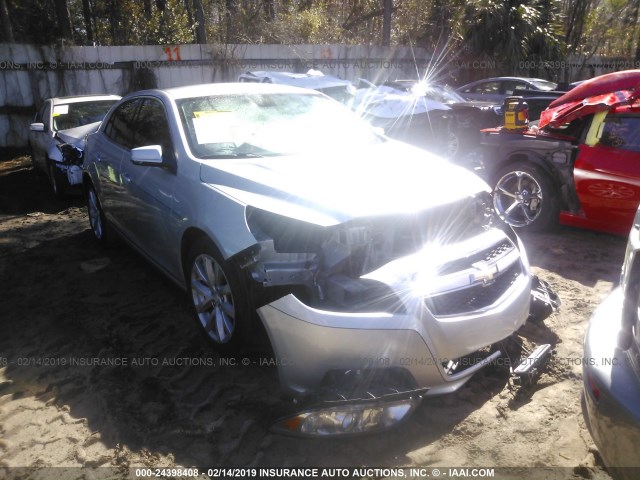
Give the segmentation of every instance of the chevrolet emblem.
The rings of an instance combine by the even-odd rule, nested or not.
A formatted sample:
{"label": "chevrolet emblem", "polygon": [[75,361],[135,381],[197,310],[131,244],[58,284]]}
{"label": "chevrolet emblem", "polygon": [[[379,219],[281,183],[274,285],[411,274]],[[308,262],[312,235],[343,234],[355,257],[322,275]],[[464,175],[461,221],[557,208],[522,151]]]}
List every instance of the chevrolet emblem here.
{"label": "chevrolet emblem", "polygon": [[477,272],[471,273],[469,276],[470,283],[473,284],[478,282],[482,282],[483,286],[487,286],[495,282],[495,277],[499,272],[497,265],[488,266],[485,262],[477,262],[472,265]]}

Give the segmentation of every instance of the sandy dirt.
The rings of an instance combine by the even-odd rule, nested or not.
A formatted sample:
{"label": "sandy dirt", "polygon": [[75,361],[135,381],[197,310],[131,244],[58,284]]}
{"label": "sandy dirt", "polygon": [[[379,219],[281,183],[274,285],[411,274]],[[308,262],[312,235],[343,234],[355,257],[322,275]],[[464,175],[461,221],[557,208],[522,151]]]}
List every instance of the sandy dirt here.
{"label": "sandy dirt", "polygon": [[[627,239],[561,227],[554,233],[523,236],[534,271],[551,284],[563,301],[562,309],[540,325],[530,325],[522,335],[536,341],[556,343],[557,357],[535,387],[515,394],[503,369],[489,368],[476,375],[463,389],[447,396],[425,400],[407,424],[382,435],[336,440],[302,440],[269,433],[270,420],[281,404],[276,368],[253,363],[262,353],[253,351],[251,365],[227,366],[201,342],[188,311],[185,295],[130,248],[119,243],[107,250],[94,242],[80,197],[56,202],[42,180],[32,169],[27,156],[0,163],[0,478],[52,478],[61,470],[48,467],[88,467],[74,472],[73,478],[96,471],[89,467],[110,467],[112,478],[129,478],[130,467],[201,467],[393,467],[404,466],[453,467],[566,467],[547,470],[524,468],[518,478],[607,478],[583,420],[580,406],[582,341],[589,316],[617,282]],[[127,362],[127,366],[92,364],[96,358]],[[195,359],[208,365],[189,365]]]}

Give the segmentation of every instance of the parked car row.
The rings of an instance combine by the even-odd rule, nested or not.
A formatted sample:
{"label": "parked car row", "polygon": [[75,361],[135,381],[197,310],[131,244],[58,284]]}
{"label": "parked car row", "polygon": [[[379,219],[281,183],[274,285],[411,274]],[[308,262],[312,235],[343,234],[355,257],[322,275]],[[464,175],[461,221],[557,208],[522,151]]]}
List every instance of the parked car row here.
{"label": "parked car row", "polygon": [[[439,110],[459,124],[482,117],[497,123],[501,106],[465,102],[445,86],[400,81],[356,90],[350,102],[352,110],[318,92],[286,85],[268,73],[244,82],[141,91],[119,98],[86,97],[87,102],[111,102],[109,110],[86,106],[93,122],[63,118],[80,109],[81,99],[49,100],[31,126],[34,161],[42,166],[42,159],[67,174],[68,185],[82,184],[94,237],[104,244],[115,234],[139,251],[188,294],[195,325],[214,349],[235,353],[263,327],[275,354],[283,389],[299,401],[299,409],[273,426],[278,431],[305,436],[358,434],[390,427],[408,418],[423,398],[457,391],[478,371],[504,355],[510,338],[530,317],[537,280],[531,272],[523,245],[512,228],[545,228],[560,219],[573,218],[572,224],[621,233],[633,226],[620,286],[594,315],[585,342],[585,357],[612,356],[620,361],[609,367],[585,363],[585,418],[609,468],[637,466],[640,376],[638,303],[640,284],[636,255],[640,241],[638,209],[637,174],[632,165],[637,145],[635,100],[640,89],[640,71],[613,74],[588,81],[556,99],[543,111],[537,128],[495,128],[483,131],[485,173],[493,188],[471,172],[422,149],[394,140],[377,129],[379,118],[412,118]],[[43,140],[49,143],[81,146],[58,158]],[[384,131],[400,134],[404,127],[392,121]],[[628,440],[628,447],[617,448],[613,438]],[[529,358],[524,361],[536,366],[542,358]]]}

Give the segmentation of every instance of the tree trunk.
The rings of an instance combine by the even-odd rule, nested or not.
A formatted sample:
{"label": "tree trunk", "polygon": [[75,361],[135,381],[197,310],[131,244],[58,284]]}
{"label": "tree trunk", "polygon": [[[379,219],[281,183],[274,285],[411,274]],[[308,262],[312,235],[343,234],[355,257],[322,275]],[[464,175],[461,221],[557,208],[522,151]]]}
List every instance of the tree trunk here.
{"label": "tree trunk", "polygon": [[119,11],[117,0],[110,0],[109,11],[109,18],[110,28],[112,40],[112,45],[120,45],[123,43],[120,38]]}
{"label": "tree trunk", "polygon": [[226,12],[227,33],[226,37],[227,37],[226,43],[236,43],[236,29],[234,24],[236,16],[237,10],[237,5],[236,0],[225,0]]}
{"label": "tree trunk", "polygon": [[87,45],[94,45],[93,27],[92,20],[93,18],[90,0],[82,0],[83,14],[87,39]]}
{"label": "tree trunk", "polygon": [[383,23],[383,39],[382,44],[389,47],[391,38],[391,22],[393,6],[393,0],[383,0],[384,4]]}
{"label": "tree trunk", "polygon": [[9,43],[13,43],[14,41],[13,31],[10,20],[10,17],[7,5],[6,0],[0,0],[0,16],[1,18],[4,41]]}
{"label": "tree trunk", "polygon": [[197,23],[196,30],[196,44],[207,44],[206,28],[205,23],[205,17],[204,12],[203,5],[201,0],[193,0],[194,7],[195,11],[195,18]]}
{"label": "tree trunk", "polygon": [[263,6],[264,10],[265,18],[269,21],[275,20],[276,16],[276,9],[275,0],[263,0]]}
{"label": "tree trunk", "polygon": [[69,12],[66,0],[55,0],[55,9],[57,20],[58,27],[59,37],[63,39],[72,40],[73,36]]}
{"label": "tree trunk", "polygon": [[152,7],[151,0],[143,0],[143,6],[144,14],[147,19],[150,19],[152,15]]}

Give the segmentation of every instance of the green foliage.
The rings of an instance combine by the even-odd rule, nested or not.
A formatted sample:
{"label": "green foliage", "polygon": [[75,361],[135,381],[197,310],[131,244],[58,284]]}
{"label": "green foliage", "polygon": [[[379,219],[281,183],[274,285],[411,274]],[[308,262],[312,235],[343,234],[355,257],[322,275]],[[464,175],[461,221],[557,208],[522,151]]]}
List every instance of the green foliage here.
{"label": "green foliage", "polygon": [[[54,6],[67,3],[74,37],[66,43],[108,45],[184,44],[195,42],[196,8],[202,7],[206,37],[208,43],[345,44],[378,45],[382,42],[384,1],[380,0],[48,0],[5,0],[12,28],[0,32],[6,38],[13,36],[16,42],[39,44],[60,44]],[[640,60],[640,0],[394,0],[391,25],[391,44],[420,46],[434,52],[435,69],[444,68],[456,58],[496,60],[496,73],[541,73],[520,70],[523,64],[541,64],[563,58],[572,53],[588,57],[597,54]]]}
{"label": "green foliage", "polygon": [[[158,9],[155,2],[151,2],[151,9],[149,13],[145,12],[143,2],[125,1],[117,2],[117,8],[113,8],[113,0],[109,2],[94,2],[93,12],[96,18],[95,27],[96,43],[104,45],[154,45],[193,43],[195,25],[189,19],[183,3],[179,0],[166,0],[164,11]],[[81,27],[84,32],[83,23],[74,24],[75,28]]]}
{"label": "green foliage", "polygon": [[640,4],[640,0],[629,1],[625,0],[602,0],[590,11],[586,21],[585,38],[592,41],[585,41],[576,49],[580,53],[588,56],[598,54],[613,57],[622,57],[630,59],[638,58],[637,52],[639,48],[640,28],[638,24]]}
{"label": "green foliage", "polygon": [[473,55],[483,54],[491,56],[504,65],[506,71],[517,72],[524,60],[531,64],[540,61],[552,61],[560,58],[561,44],[559,34],[561,27],[557,22],[561,8],[561,0],[512,0],[508,1],[486,0],[476,0],[468,3],[465,13],[465,23],[461,32],[464,39],[464,47]]}

